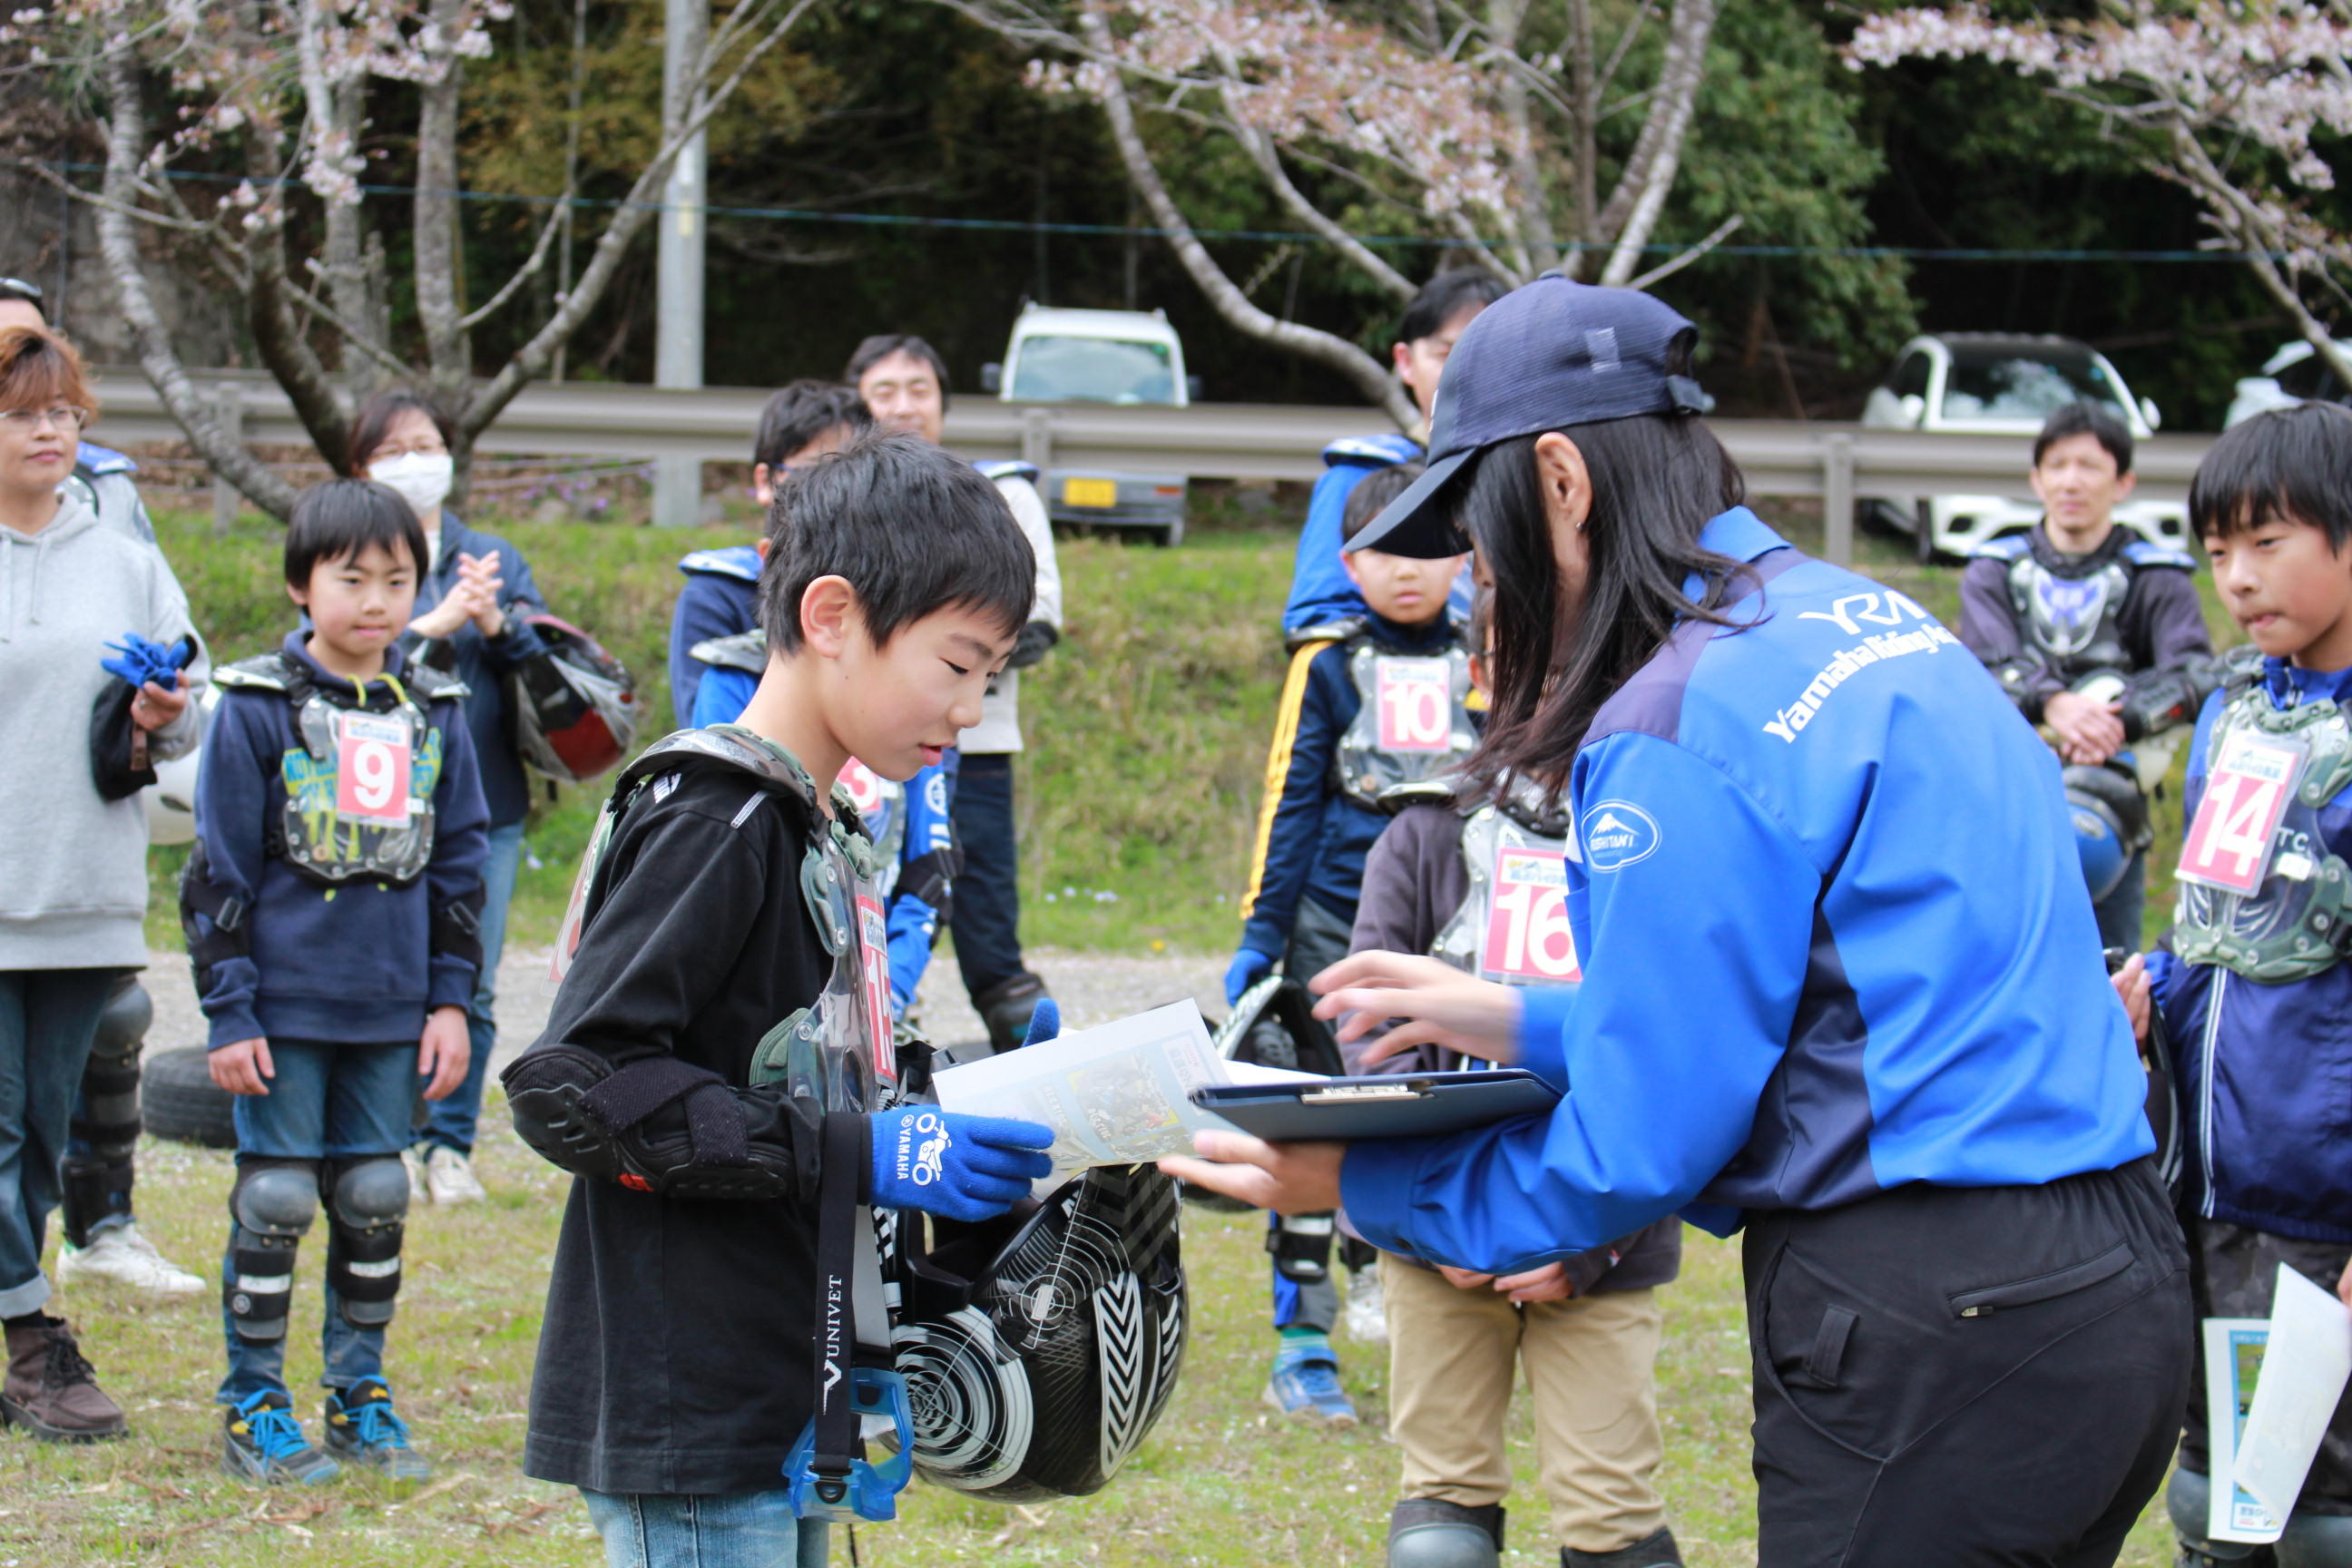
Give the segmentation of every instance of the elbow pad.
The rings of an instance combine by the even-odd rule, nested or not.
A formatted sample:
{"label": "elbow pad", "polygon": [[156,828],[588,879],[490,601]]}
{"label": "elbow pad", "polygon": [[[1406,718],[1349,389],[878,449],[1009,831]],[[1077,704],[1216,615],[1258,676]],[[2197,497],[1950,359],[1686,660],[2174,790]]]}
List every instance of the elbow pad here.
{"label": "elbow pad", "polygon": [[518,1135],[542,1157],[572,1174],[658,1195],[747,1201],[814,1198],[821,1167],[820,1111],[777,1091],[731,1087],[717,1074],[668,1057],[649,1058],[615,1068],[606,1058],[579,1047],[558,1044],[532,1047],[501,1074]]}
{"label": "elbow pad", "polygon": [[480,915],[486,901],[486,890],[478,884],[471,891],[434,911],[430,921],[428,945],[431,953],[457,957],[479,968],[485,956],[480,930]]}
{"label": "elbow pad", "polygon": [[1007,660],[1007,669],[1022,669],[1037,664],[1059,640],[1059,633],[1046,621],[1031,621],[1023,626],[1017,636],[1014,648]]}
{"label": "elbow pad", "polygon": [[904,864],[897,887],[898,892],[914,897],[936,911],[939,924],[946,925],[951,918],[952,881],[963,869],[963,858],[960,847],[950,845],[927,853]]}
{"label": "elbow pad", "polygon": [[226,894],[211,880],[204,843],[198,838],[180,878],[179,893],[181,922],[199,997],[210,993],[210,973],[225,960],[250,955],[251,943],[247,905],[238,899]]}

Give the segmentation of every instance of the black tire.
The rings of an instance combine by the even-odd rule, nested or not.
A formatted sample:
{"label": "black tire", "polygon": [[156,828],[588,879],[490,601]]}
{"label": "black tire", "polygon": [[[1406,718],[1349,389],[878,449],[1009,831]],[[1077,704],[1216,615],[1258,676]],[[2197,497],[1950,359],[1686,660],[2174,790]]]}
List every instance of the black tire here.
{"label": "black tire", "polygon": [[193,1046],[155,1053],[145,1057],[142,1078],[142,1115],[145,1130],[156,1136],[213,1148],[234,1148],[237,1142],[233,1121],[234,1097],[215,1084],[209,1075],[206,1049]]}

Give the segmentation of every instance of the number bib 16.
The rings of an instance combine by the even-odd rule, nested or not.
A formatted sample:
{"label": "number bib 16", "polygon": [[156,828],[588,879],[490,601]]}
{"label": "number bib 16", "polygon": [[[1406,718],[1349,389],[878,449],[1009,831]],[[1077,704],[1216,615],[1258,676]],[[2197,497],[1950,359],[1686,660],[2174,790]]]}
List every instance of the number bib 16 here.
{"label": "number bib 16", "polygon": [[394,828],[407,827],[413,812],[411,787],[412,766],[410,725],[403,718],[346,710],[337,715],[336,743],[336,815],[344,822]]}
{"label": "number bib 16", "polygon": [[2178,874],[2180,878],[2226,892],[2250,896],[2259,889],[2268,870],[2278,828],[2296,789],[2309,753],[2300,742],[2241,731],[2228,736],[2209,778],[2198,812],[2184,839]]}
{"label": "number bib 16", "polygon": [[1383,658],[1375,660],[1375,687],[1379,713],[1379,745],[1388,752],[1443,752],[1451,748],[1451,670],[1444,658]]}
{"label": "number bib 16", "polygon": [[1506,847],[1498,848],[1481,969],[1489,978],[1540,983],[1576,983],[1581,978],[1565,901],[1564,856],[1559,852]]}
{"label": "number bib 16", "polygon": [[897,1076],[890,995],[887,926],[883,907],[878,899],[860,891],[855,900],[856,921],[861,951],[860,979],[865,999],[874,1065],[879,1080],[895,1081]]}

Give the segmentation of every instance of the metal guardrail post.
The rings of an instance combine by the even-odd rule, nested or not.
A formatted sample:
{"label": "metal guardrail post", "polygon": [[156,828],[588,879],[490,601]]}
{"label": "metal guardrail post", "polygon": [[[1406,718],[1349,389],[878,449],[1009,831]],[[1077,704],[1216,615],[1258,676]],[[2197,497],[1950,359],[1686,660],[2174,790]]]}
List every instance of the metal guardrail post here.
{"label": "metal guardrail post", "polygon": [[1852,565],[1853,547],[1853,534],[1855,505],[1854,468],[1854,437],[1843,432],[1828,435],[1822,445],[1822,500],[1824,528],[1824,557],[1838,565]]}
{"label": "metal guardrail post", "polygon": [[1021,426],[1021,460],[1038,468],[1042,473],[1053,465],[1053,423],[1050,410],[1034,406],[1023,412]]}
{"label": "metal guardrail post", "polygon": [[[242,445],[244,435],[244,403],[242,387],[233,381],[216,384],[214,415],[224,435],[232,442]],[[215,474],[213,488],[213,510],[215,537],[226,538],[231,531],[243,498],[229,479]]]}

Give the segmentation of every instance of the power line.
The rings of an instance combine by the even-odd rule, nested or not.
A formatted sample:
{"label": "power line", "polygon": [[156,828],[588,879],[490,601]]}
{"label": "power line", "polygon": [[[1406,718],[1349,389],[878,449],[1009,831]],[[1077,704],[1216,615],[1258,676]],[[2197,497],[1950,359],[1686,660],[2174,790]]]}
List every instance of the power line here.
{"label": "power line", "polygon": [[[2223,249],[2135,249],[1726,244],[1712,247],[1711,255],[1770,258],[1822,258],[1979,262],[2114,263],[2243,263],[2258,253]],[[1171,237],[1180,232],[1160,227],[1018,219],[977,218],[744,205],[705,205],[699,209],[707,217],[889,228],[1056,235],[1088,237]],[[1303,231],[1194,227],[1186,232],[1201,239],[1325,246],[1331,243],[1325,236]],[[460,201],[489,205],[558,205],[566,197],[460,190],[446,194]],[[1459,242],[1442,236],[1353,236],[1369,247],[1443,249]],[[166,169],[163,177],[197,183],[303,187],[297,178],[256,183],[239,175]],[[574,196],[568,203],[574,210],[635,207],[659,212],[663,203]],[[363,195],[407,197],[419,194],[415,186],[366,184],[357,186]],[[1688,248],[1686,244],[1652,243],[1637,247],[1643,255],[1674,256]],[[48,165],[63,172],[103,172],[103,165],[67,161]],[[1568,252],[1613,251],[1614,246],[1570,243],[1559,247]]]}

